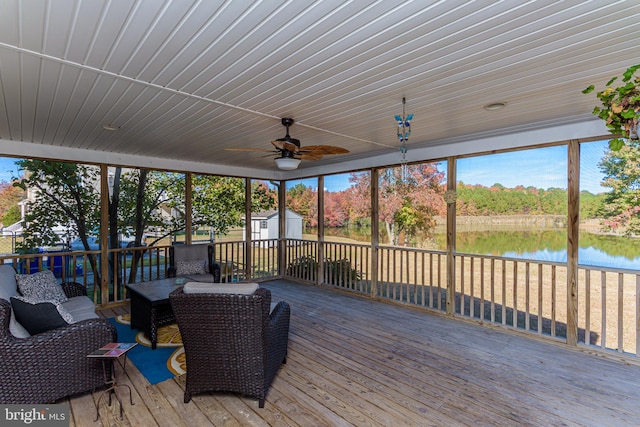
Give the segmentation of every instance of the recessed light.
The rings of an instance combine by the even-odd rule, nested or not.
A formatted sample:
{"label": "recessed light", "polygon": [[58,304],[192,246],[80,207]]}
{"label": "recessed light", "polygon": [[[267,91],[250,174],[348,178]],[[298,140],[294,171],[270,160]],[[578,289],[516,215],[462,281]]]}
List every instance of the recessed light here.
{"label": "recessed light", "polygon": [[102,125],[103,129],[110,131],[116,131],[120,129],[120,127],[112,124],[104,124]]}
{"label": "recessed light", "polygon": [[486,110],[491,111],[498,110],[506,106],[506,102],[494,102],[496,103],[491,103],[484,106],[483,108]]}

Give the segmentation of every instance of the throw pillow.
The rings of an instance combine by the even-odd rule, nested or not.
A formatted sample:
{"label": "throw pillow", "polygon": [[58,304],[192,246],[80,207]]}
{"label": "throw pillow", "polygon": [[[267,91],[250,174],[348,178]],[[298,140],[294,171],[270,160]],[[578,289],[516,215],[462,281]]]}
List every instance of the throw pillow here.
{"label": "throw pillow", "polygon": [[31,275],[25,274],[17,274],[16,278],[18,289],[23,296],[37,302],[51,302],[62,303],[67,301],[68,299],[62,288],[59,284],[53,273],[49,270],[45,270]]}
{"label": "throw pillow", "polygon": [[16,319],[32,336],[49,330],[58,328],[73,323],[73,318],[59,303],[45,302],[39,302],[23,297],[11,297],[12,306]]}
{"label": "throw pillow", "polygon": [[204,274],[207,274],[207,261],[176,261],[176,275],[180,276],[181,275]]}

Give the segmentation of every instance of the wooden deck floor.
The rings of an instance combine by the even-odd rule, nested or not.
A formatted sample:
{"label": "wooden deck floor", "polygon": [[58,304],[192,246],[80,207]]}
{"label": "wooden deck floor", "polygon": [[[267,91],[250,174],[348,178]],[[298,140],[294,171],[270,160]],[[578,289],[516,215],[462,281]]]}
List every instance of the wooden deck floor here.
{"label": "wooden deck floor", "polygon": [[[571,425],[620,426],[640,424],[640,366],[597,356],[466,322],[446,318],[415,309],[377,302],[331,290],[279,280],[262,284],[272,291],[274,301],[285,299],[291,303],[292,311],[288,362],[278,373],[267,396],[265,408],[259,410],[257,401],[231,394],[197,394],[189,404],[183,404],[184,377],[179,377],[151,386],[132,364],[127,365],[126,375],[119,372],[120,380],[133,388],[135,406],[125,403],[124,419],[120,420],[116,406],[101,405],[99,422],[94,422],[96,392],[70,399],[72,425],[183,426],[406,426],[507,425],[548,426]],[[102,314],[108,317],[116,314],[110,310]],[[118,314],[127,307],[116,308]]]}

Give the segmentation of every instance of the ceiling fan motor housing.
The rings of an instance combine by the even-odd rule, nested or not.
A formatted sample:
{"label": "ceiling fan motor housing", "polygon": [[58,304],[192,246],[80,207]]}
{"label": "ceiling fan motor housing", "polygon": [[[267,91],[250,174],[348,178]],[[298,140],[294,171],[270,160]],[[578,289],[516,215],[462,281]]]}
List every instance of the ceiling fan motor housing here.
{"label": "ceiling fan motor housing", "polygon": [[[294,121],[294,119],[290,118],[282,118],[281,121],[284,126],[288,128],[289,126],[293,125]],[[287,128],[287,132],[288,134],[288,130]]]}
{"label": "ceiling fan motor housing", "polygon": [[[300,140],[299,140],[295,138],[291,138],[289,134],[289,127],[294,124],[294,119],[290,118],[282,118],[281,120],[282,124],[286,127],[286,134],[284,138],[280,138],[276,140],[279,141],[293,144],[298,148],[300,148]],[[284,152],[290,151],[285,149]]]}

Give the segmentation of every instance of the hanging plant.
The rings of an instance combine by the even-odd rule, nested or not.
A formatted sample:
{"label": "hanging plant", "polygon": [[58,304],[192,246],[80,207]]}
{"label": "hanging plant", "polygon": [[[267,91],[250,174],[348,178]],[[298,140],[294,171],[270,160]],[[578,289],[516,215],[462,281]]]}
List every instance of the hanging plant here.
{"label": "hanging plant", "polygon": [[[611,86],[619,77],[614,77],[606,83],[606,88],[596,94],[602,105],[594,107],[593,114],[604,120],[610,133],[617,137],[609,141],[609,146],[611,150],[616,151],[620,150],[629,140],[634,141],[638,141],[638,132],[637,128],[640,117],[640,77],[635,76],[636,71],[640,68],[640,64],[629,67],[624,73],[622,79],[623,84],[616,87]],[[591,93],[594,89],[594,85],[591,85],[581,92],[585,94]]]}

